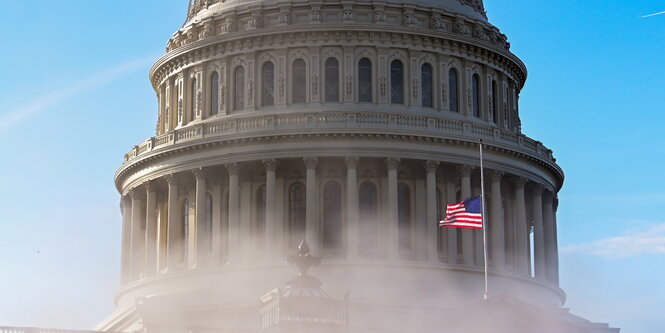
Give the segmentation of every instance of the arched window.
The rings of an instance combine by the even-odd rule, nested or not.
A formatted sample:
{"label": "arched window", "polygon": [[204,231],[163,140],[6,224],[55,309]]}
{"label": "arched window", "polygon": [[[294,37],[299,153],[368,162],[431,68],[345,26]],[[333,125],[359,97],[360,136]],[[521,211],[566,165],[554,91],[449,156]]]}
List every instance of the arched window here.
{"label": "arched window", "polygon": [[480,78],[477,74],[474,74],[472,78],[472,107],[473,115],[477,117],[480,117]]}
{"label": "arched window", "polygon": [[181,241],[182,247],[182,255],[180,259],[184,262],[187,263],[189,240],[189,204],[188,200],[185,200],[182,205],[181,235],[182,235]]}
{"label": "arched window", "polygon": [[210,81],[210,115],[214,115],[218,114],[219,108],[219,77],[217,72],[213,72]]}
{"label": "arched window", "polygon": [[298,59],[293,62],[292,67],[292,103],[306,103],[306,62],[302,59]]}
{"label": "arched window", "polygon": [[292,184],[289,188],[289,224],[291,247],[297,246],[305,237],[305,221],[306,203],[305,199],[306,191],[305,185],[300,182]]}
{"label": "arched window", "polygon": [[265,62],[262,67],[262,106],[269,106],[274,105],[274,64],[271,62]]}
{"label": "arched window", "polygon": [[378,245],[378,194],[376,186],[370,182],[363,182],[359,189],[359,215],[360,233],[359,237],[360,241],[360,248],[366,251],[377,249]]}
{"label": "arched window", "polygon": [[422,89],[421,103],[423,107],[433,107],[433,69],[431,65],[426,63],[421,66],[421,91]]}
{"label": "arched window", "polygon": [[323,195],[323,248],[336,249],[341,248],[342,244],[342,190],[340,184],[336,182],[328,182],[324,188]]}
{"label": "arched window", "polygon": [[372,65],[371,61],[367,58],[362,58],[358,63],[358,102],[373,102],[372,93]]}
{"label": "arched window", "polygon": [[391,74],[390,78],[391,92],[391,104],[404,104],[404,73],[403,66],[402,62],[398,60],[391,61]]}
{"label": "arched window", "polygon": [[456,69],[452,68],[449,71],[449,93],[448,91],[449,97],[449,110],[455,112],[459,112],[459,103],[458,98],[459,94],[458,89],[458,73]]}
{"label": "arched window", "polygon": [[251,233],[253,237],[256,241],[257,248],[261,249],[264,248],[265,231],[266,221],[266,186],[262,185],[256,193],[256,218],[252,227]]}
{"label": "arched window", "polygon": [[325,102],[339,102],[339,64],[337,59],[331,57],[326,60],[325,65]]}
{"label": "arched window", "polygon": [[408,250],[412,248],[412,232],[411,209],[411,195],[409,187],[401,182],[398,186],[398,229],[399,237],[398,235],[399,248],[402,250]]}
{"label": "arched window", "polygon": [[203,238],[204,243],[202,247],[204,249],[208,252],[212,252],[212,226],[213,204],[212,194],[206,194],[206,212],[205,219],[203,227],[204,228],[203,233],[204,237]]}
{"label": "arched window", "polygon": [[492,80],[492,87],[491,85],[492,91],[492,102],[491,117],[490,117],[495,124],[498,124],[498,102],[497,85],[495,80]]}
{"label": "arched window", "polygon": [[195,118],[196,114],[197,101],[198,97],[197,81],[195,77],[191,80],[190,101],[190,112],[189,117],[190,118],[185,121],[191,121]]}
{"label": "arched window", "polygon": [[245,89],[245,72],[243,67],[239,65],[234,72],[234,89],[235,93],[234,98],[234,110],[240,110],[244,109]]}

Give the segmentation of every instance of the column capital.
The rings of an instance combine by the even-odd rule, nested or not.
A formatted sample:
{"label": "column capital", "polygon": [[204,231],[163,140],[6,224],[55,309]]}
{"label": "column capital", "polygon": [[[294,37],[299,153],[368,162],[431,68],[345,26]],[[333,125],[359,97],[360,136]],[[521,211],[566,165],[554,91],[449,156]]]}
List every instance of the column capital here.
{"label": "column capital", "polygon": [[229,163],[225,164],[225,166],[229,175],[229,176],[236,175],[236,176],[239,175],[240,171],[240,166],[238,163],[234,162],[233,163]]}
{"label": "column capital", "polygon": [[203,168],[195,168],[197,169],[193,169],[192,172],[196,180],[196,181],[205,180],[207,175],[207,170],[206,170]]}
{"label": "column capital", "polygon": [[401,159],[399,158],[390,157],[385,160],[385,163],[388,168],[388,170],[397,170],[398,167],[400,162],[401,162]]}
{"label": "column capital", "polygon": [[318,165],[319,160],[318,157],[304,157],[303,160],[307,169],[316,169]]}
{"label": "column capital", "polygon": [[178,181],[177,177],[173,174],[168,174],[164,176],[164,178],[166,181],[169,187],[177,186],[178,185]]}
{"label": "column capital", "polygon": [[267,172],[268,171],[276,171],[276,170],[279,165],[279,161],[275,159],[263,159],[262,162]]}
{"label": "column capital", "polygon": [[466,165],[462,165],[457,167],[462,177],[469,177],[471,176],[471,172],[476,168],[474,166]]}
{"label": "column capital", "polygon": [[347,167],[347,169],[356,169],[359,162],[359,157],[355,156],[351,156],[353,157],[345,157],[345,163]]}
{"label": "column capital", "polygon": [[146,192],[141,190],[139,186],[132,188],[128,192],[131,199],[132,200],[145,200],[146,196]]}
{"label": "column capital", "polygon": [[495,170],[490,170],[489,173],[490,178],[492,182],[501,182],[502,178],[505,174],[503,171]]}
{"label": "column capital", "polygon": [[542,184],[538,183],[531,183],[530,186],[530,188],[534,195],[542,196],[544,188]]}
{"label": "column capital", "polygon": [[436,173],[437,170],[440,163],[441,162],[437,161],[427,160],[424,164],[425,169],[427,173]]}
{"label": "column capital", "polygon": [[524,189],[526,182],[527,184],[527,179],[523,177],[516,177],[514,181],[515,187],[518,189]]}
{"label": "column capital", "polygon": [[149,180],[144,183],[144,186],[146,194],[148,193],[152,193],[156,191],[156,185],[153,180]]}

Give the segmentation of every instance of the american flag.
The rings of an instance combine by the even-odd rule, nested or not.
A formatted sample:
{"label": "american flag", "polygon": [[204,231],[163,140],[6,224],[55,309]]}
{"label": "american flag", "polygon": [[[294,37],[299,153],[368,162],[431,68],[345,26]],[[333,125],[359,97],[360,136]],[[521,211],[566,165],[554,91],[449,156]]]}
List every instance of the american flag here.
{"label": "american flag", "polygon": [[479,196],[468,198],[460,203],[448,205],[445,219],[439,222],[439,227],[456,227],[478,229],[482,229],[481,197]]}

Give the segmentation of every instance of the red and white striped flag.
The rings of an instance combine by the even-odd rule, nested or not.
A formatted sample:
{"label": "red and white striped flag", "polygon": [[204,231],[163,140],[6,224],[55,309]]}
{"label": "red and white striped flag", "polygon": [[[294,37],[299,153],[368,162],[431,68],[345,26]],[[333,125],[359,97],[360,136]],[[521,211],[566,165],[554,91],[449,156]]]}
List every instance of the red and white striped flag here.
{"label": "red and white striped flag", "polygon": [[456,227],[476,229],[483,229],[481,198],[480,196],[468,198],[460,203],[448,205],[445,219],[439,222],[439,227]]}

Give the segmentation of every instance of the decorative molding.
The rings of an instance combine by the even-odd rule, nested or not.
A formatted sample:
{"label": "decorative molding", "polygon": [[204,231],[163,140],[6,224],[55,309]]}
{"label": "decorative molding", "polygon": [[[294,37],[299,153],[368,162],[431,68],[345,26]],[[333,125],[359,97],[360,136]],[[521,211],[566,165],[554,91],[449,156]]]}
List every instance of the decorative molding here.
{"label": "decorative molding", "polygon": [[356,169],[360,159],[356,156],[351,156],[353,157],[345,157],[345,162],[347,169]]}
{"label": "decorative molding", "polygon": [[225,166],[230,177],[231,176],[236,176],[240,174],[240,167],[239,163],[234,163],[236,162],[232,163],[229,163],[225,164]]}
{"label": "decorative molding", "polygon": [[304,159],[303,157],[304,164],[305,162],[306,169],[316,169],[318,165],[319,159],[316,157],[305,157]]}
{"label": "decorative molding", "polygon": [[271,171],[275,172],[277,168],[279,165],[279,161],[275,159],[265,159],[261,161],[267,171]]}
{"label": "decorative molding", "polygon": [[427,173],[436,173],[437,170],[440,163],[439,161],[435,161],[429,160],[424,163],[424,166]]}
{"label": "decorative molding", "polygon": [[390,157],[385,160],[385,163],[389,171],[390,170],[397,170],[398,167],[400,162],[401,162],[401,159],[399,158]]}

